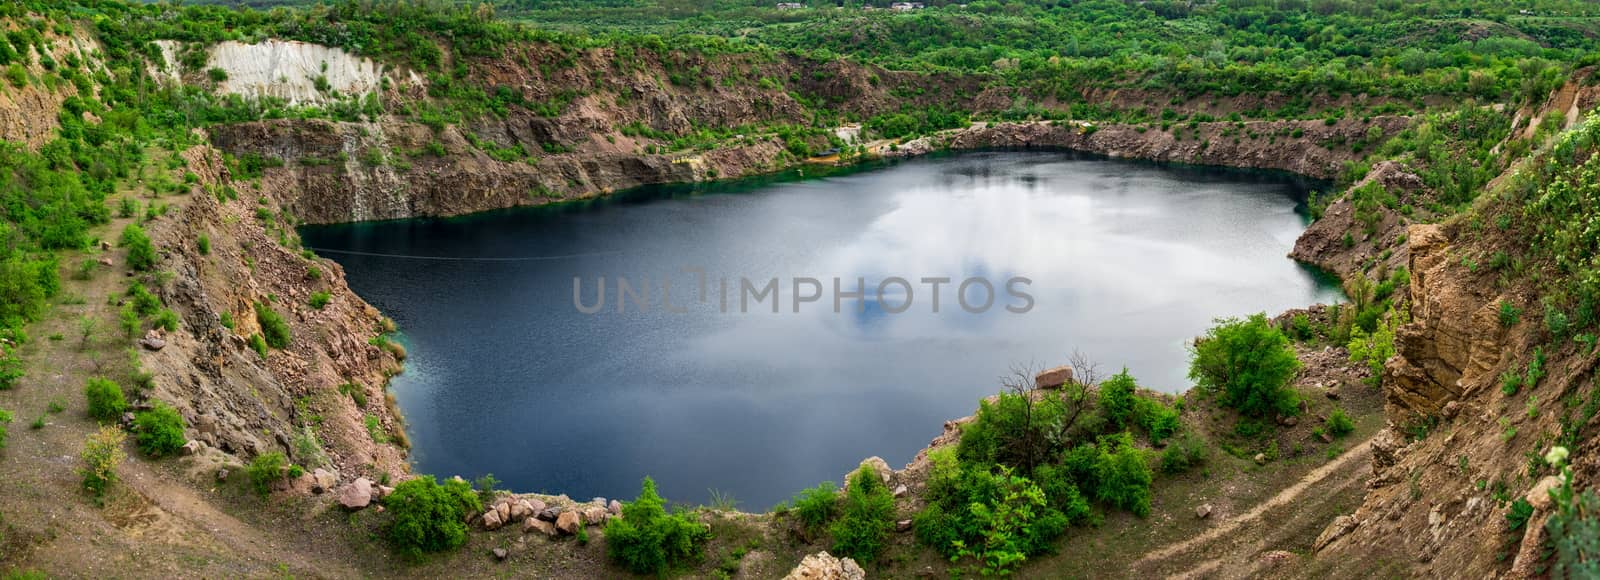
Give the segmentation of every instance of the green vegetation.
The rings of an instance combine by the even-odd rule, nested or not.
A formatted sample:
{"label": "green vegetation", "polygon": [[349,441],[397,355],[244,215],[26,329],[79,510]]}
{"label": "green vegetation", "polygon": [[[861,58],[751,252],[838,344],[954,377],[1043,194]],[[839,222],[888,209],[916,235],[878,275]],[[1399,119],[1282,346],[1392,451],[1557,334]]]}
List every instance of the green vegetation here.
{"label": "green vegetation", "polygon": [[127,436],[116,426],[102,426],[98,432],[89,436],[80,457],[83,464],[79,471],[85,490],[89,492],[97,505],[102,504],[107,491],[117,480],[116,469],[126,457],[121,448]]}
{"label": "green vegetation", "polygon": [[467,531],[465,517],[483,510],[478,496],[467,482],[457,479],[446,480],[441,486],[434,477],[423,475],[398,484],[394,492],[382,501],[392,515],[386,534],[389,543],[399,553],[410,558],[419,558],[425,553],[453,550],[465,542]]}
{"label": "green vegetation", "polygon": [[1330,414],[1325,422],[1325,428],[1327,433],[1335,437],[1342,437],[1354,431],[1354,425],[1353,421],[1345,412],[1342,408],[1335,408]]}
{"label": "green vegetation", "polygon": [[804,531],[809,534],[814,534],[821,530],[837,516],[839,509],[839,496],[837,488],[831,480],[802,491],[793,498],[792,510]]}
{"label": "green vegetation", "polygon": [[829,527],[833,538],[832,551],[842,557],[849,557],[863,563],[869,563],[875,560],[886,546],[894,528],[894,499],[877,472],[867,465],[862,465],[849,478],[840,517]]}
{"label": "green vegetation", "polygon": [[324,308],[328,304],[331,299],[331,294],[326,291],[316,291],[311,294],[308,301],[309,305],[314,308],[320,310]]}
{"label": "green vegetation", "polygon": [[1222,319],[1193,345],[1189,375],[1203,391],[1219,395],[1224,405],[1238,410],[1247,416],[1292,415],[1296,413],[1298,398],[1288,385],[1299,368],[1299,362],[1287,338],[1260,313],[1245,319]]}
{"label": "green vegetation", "polygon": [[291,331],[281,315],[268,305],[257,301],[254,305],[255,313],[262,330],[262,335],[266,345],[276,349],[282,349],[288,347],[292,339]]}
{"label": "green vegetation", "polygon": [[460,479],[449,479],[441,486],[433,476],[421,476],[401,482],[384,501],[384,507],[392,514],[386,536],[394,550],[410,558],[421,558],[422,554],[453,550],[467,542],[466,516],[483,510],[483,504],[478,502],[478,495],[472,491],[472,485]]}
{"label": "green vegetation", "polygon": [[700,558],[710,535],[710,529],[686,513],[668,514],[651,478],[645,477],[640,494],[634,501],[624,506],[622,518],[610,520],[605,529],[608,557],[625,569],[636,574],[661,574]]}
{"label": "green vegetation", "polygon": [[115,382],[102,377],[87,379],[85,390],[85,395],[89,417],[102,421],[117,421],[127,409],[127,403],[121,386]]}
{"label": "green vegetation", "polygon": [[120,238],[120,245],[128,249],[126,258],[128,267],[136,271],[147,271],[153,268],[158,258],[147,234],[138,224],[128,224],[123,231]]}
{"label": "green vegetation", "polygon": [[247,474],[252,489],[259,495],[266,496],[272,491],[272,487],[285,478],[288,468],[288,461],[282,452],[273,451],[257,455],[247,467]]}
{"label": "green vegetation", "polygon": [[151,409],[137,412],[132,428],[138,448],[148,456],[159,457],[177,452],[187,441],[184,435],[185,424],[180,414],[172,407],[162,402],[156,401]]}
{"label": "green vegetation", "polygon": [[8,435],[7,430],[7,425],[13,421],[13,414],[9,411],[0,409],[0,451],[5,448]]}

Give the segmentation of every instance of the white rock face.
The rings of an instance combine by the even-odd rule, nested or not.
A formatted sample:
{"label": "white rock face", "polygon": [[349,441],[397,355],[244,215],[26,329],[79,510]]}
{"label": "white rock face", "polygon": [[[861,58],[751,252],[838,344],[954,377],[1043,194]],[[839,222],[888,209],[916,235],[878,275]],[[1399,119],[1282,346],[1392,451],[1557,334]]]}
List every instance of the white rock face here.
{"label": "white rock face", "polygon": [[[227,79],[218,85],[218,93],[236,94],[249,98],[272,97],[284,99],[292,105],[307,105],[328,102],[341,96],[358,95],[379,91],[384,70],[370,59],[353,55],[337,48],[294,41],[269,40],[260,43],[247,44],[231,41],[220,43],[210,48],[207,67],[227,71]],[[326,79],[327,90],[318,90],[317,77]]]}

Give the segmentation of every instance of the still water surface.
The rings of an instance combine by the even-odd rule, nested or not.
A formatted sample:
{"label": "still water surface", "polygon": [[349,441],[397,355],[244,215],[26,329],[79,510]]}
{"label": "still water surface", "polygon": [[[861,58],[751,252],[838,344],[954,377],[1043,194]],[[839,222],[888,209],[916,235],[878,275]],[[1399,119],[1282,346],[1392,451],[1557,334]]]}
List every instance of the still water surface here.
{"label": "still water surface", "polygon": [[[657,188],[575,206],[511,210],[451,219],[423,219],[305,228],[304,241],[345,266],[352,288],[398,322],[411,358],[392,385],[407,418],[417,472],[472,477],[490,472],[514,490],[630,499],[648,474],[671,500],[705,502],[711,488],[733,495],[744,509],[763,510],[800,488],[840,477],[866,456],[880,455],[898,468],[940,431],[944,420],[969,414],[1013,363],[1062,364],[1078,348],[1112,371],[1125,365],[1142,384],[1173,392],[1187,388],[1185,340],[1203,332],[1213,317],[1267,312],[1340,298],[1325,280],[1285,256],[1303,227],[1304,184],[1281,175],[1115,161],[1065,153],[987,152],[913,160],[872,170],[801,181],[772,179],[706,188]],[[899,315],[844,299],[840,314],[833,311],[832,278],[850,292],[863,277],[871,299],[879,281],[893,275],[913,282],[911,308]],[[940,313],[934,314],[925,277],[986,277],[996,284],[995,305],[981,315],[961,311],[952,284],[940,288]],[[760,286],[779,278],[780,314],[764,303],[738,314],[740,277]],[[616,311],[616,278],[652,285],[647,312]],[[793,313],[793,278],[816,278],[824,286],[821,299]],[[599,314],[583,314],[574,306],[574,278],[584,283],[584,303],[593,304],[599,277],[607,277],[607,304]],[[1031,278],[1032,311],[1017,315],[1002,308],[1024,302],[1005,293],[1006,278]],[[671,301],[688,312],[666,312],[659,297],[662,280],[672,280]],[[730,312],[721,312],[718,279],[730,280]],[[706,271],[708,299],[698,302],[698,276],[684,269]],[[905,299],[904,290],[891,285],[891,310]],[[971,304],[983,302],[981,286],[969,288]]]}

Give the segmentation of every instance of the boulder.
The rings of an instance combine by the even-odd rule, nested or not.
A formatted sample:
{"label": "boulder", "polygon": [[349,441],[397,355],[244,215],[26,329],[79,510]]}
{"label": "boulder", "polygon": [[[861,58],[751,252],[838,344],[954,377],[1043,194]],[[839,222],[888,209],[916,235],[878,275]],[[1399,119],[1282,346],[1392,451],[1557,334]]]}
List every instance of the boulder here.
{"label": "boulder", "polygon": [[484,513],[480,519],[481,526],[486,530],[491,531],[497,530],[505,524],[505,520],[502,518],[498,509],[489,509]]}
{"label": "boulder", "polygon": [[536,517],[538,519],[551,522],[555,522],[560,514],[561,513],[561,509],[557,507],[547,507],[538,511]]}
{"label": "boulder", "polygon": [[1324,393],[1326,397],[1331,400],[1339,400],[1341,396],[1339,391],[1337,387],[1330,387]]}
{"label": "boulder", "polygon": [[516,522],[523,521],[535,513],[532,505],[528,500],[518,499],[510,504],[510,522]]}
{"label": "boulder", "polygon": [[374,487],[374,499],[380,499],[385,498],[393,494],[396,488],[389,486],[379,485]]}
{"label": "boulder", "polygon": [[784,577],[784,580],[864,580],[866,576],[864,570],[851,558],[838,559],[825,551],[805,557],[800,564]]}
{"label": "boulder", "polygon": [[[883,483],[888,484],[891,480],[893,472],[885,460],[880,457],[874,456],[868,458],[861,463],[862,466],[866,466],[879,475]],[[843,478],[847,483],[848,488],[848,482],[854,471]]]}
{"label": "boulder", "polygon": [[511,507],[509,501],[502,501],[495,504],[493,508],[502,523],[508,523],[512,521],[511,516]]}
{"label": "boulder", "polygon": [[161,351],[166,345],[165,340],[158,338],[142,338],[139,342],[146,350],[155,351]]}
{"label": "boulder", "polygon": [[577,511],[569,510],[560,513],[556,520],[556,528],[565,534],[576,534],[583,525],[582,517]]}
{"label": "boulder", "polygon": [[322,468],[317,468],[311,472],[311,489],[314,494],[322,494],[332,489],[337,483],[337,475],[329,471]]}
{"label": "boulder", "polygon": [[1263,465],[1267,462],[1267,456],[1263,453],[1258,453],[1253,458],[1256,463]]}
{"label": "boulder", "polygon": [[1561,477],[1552,475],[1542,478],[1525,496],[1526,501],[1534,507],[1536,511],[1543,511],[1549,508],[1552,503],[1550,492],[1562,486]]}
{"label": "boulder", "polygon": [[493,556],[499,561],[503,561],[507,559],[509,555],[509,553],[506,549],[502,548],[494,548],[492,551]]}
{"label": "boulder", "polygon": [[592,506],[579,509],[584,524],[589,525],[600,525],[604,524],[610,515],[606,508],[599,506]]}
{"label": "boulder", "polygon": [[896,486],[893,490],[892,494],[894,498],[899,498],[903,497],[908,493],[908,489],[906,485],[902,484]]}
{"label": "boulder", "polygon": [[619,501],[614,499],[609,502],[607,508],[612,516],[621,515],[622,511],[622,503]]}
{"label": "boulder", "polygon": [[909,532],[912,528],[913,520],[908,519],[904,520],[898,520],[896,523],[895,528],[897,532]]}
{"label": "boulder", "polygon": [[197,440],[190,440],[183,445],[180,449],[181,454],[185,456],[190,456],[198,454],[202,449],[204,444]]}
{"label": "boulder", "polygon": [[529,518],[524,521],[522,533],[531,533],[536,531],[547,536],[556,536],[558,531],[553,523],[536,518]]}
{"label": "boulder", "polygon": [[1213,513],[1213,506],[1208,503],[1196,507],[1195,512],[1197,519],[1206,519]]}
{"label": "boulder", "polygon": [[1286,427],[1292,427],[1298,424],[1298,420],[1293,416],[1285,416],[1279,418],[1279,424]]}
{"label": "boulder", "polygon": [[1073,372],[1071,366],[1058,366],[1038,373],[1035,378],[1035,386],[1039,389],[1057,389],[1062,387],[1073,380]]}
{"label": "boulder", "polygon": [[1319,551],[1329,544],[1352,531],[1359,525],[1359,521],[1353,516],[1349,515],[1344,515],[1336,518],[1318,537],[1314,543],[1313,551]]}
{"label": "boulder", "polygon": [[339,492],[338,501],[345,509],[358,510],[368,507],[372,502],[373,484],[367,477],[361,477],[344,486]]}

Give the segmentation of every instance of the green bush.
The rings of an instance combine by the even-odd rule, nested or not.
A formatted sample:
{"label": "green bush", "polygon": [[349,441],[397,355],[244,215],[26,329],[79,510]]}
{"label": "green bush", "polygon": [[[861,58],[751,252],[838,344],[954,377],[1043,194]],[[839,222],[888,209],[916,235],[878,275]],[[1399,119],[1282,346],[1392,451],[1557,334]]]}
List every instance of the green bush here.
{"label": "green bush", "polygon": [[709,527],[696,521],[687,513],[668,514],[651,478],[645,477],[640,495],[624,507],[621,519],[611,519],[605,530],[608,557],[629,571],[638,574],[658,575],[701,557],[710,535]]}
{"label": "green bush", "polygon": [[247,467],[247,474],[253,490],[263,497],[269,494],[273,485],[283,479],[287,468],[287,460],[282,452],[273,451],[256,456]]}
{"label": "green bush", "polygon": [[7,429],[7,425],[13,421],[13,416],[10,411],[0,410],[0,450],[5,448],[8,435]]}
{"label": "green bush", "polygon": [[827,481],[816,486],[802,491],[793,498],[793,511],[804,529],[809,533],[814,533],[824,528],[838,513],[839,497],[837,488],[833,482]]}
{"label": "green bush", "polygon": [[1204,441],[1190,434],[1185,434],[1169,444],[1161,453],[1160,468],[1164,473],[1173,474],[1185,472],[1205,462],[1209,451]]}
{"label": "green bush", "polygon": [[155,251],[147,234],[138,224],[130,223],[123,230],[120,240],[120,245],[127,248],[126,260],[129,267],[136,271],[148,271],[156,265],[157,257]]}
{"label": "green bush", "polygon": [[1089,416],[1083,412],[1087,398],[1082,386],[1070,385],[1063,390],[1030,393],[1003,392],[993,401],[981,401],[975,420],[962,427],[962,436],[956,449],[961,463],[986,465],[996,463],[1017,468],[1018,473],[1029,474],[1037,466],[1047,462],[1061,452],[1079,426],[1079,418]]}
{"label": "green bush", "polygon": [[22,360],[13,350],[0,345],[0,391],[13,389],[25,374]]}
{"label": "green bush", "polygon": [[1335,408],[1326,420],[1325,425],[1327,432],[1331,435],[1337,437],[1342,437],[1354,431],[1354,424],[1351,418],[1344,412],[1342,408]]}
{"label": "green bush", "polygon": [[255,333],[250,335],[247,341],[252,350],[258,353],[259,357],[266,358],[268,355],[268,347],[267,343],[260,333]]}
{"label": "green bush", "polygon": [[1499,307],[1498,314],[1499,321],[1502,327],[1508,328],[1515,325],[1520,321],[1521,309],[1509,300],[1502,300]]}
{"label": "green bush", "polygon": [[320,310],[324,308],[329,302],[331,298],[331,294],[326,291],[318,291],[312,293],[309,298],[309,305],[314,308]]}
{"label": "green bush", "polygon": [[254,307],[266,344],[271,347],[277,349],[287,348],[292,340],[291,330],[280,314],[264,303],[256,302]]}
{"label": "green bush", "polygon": [[1099,445],[1099,455],[1094,467],[1096,483],[1096,499],[1109,505],[1127,510],[1142,517],[1149,514],[1151,502],[1150,486],[1153,478],[1143,451],[1135,447],[1130,433],[1123,433],[1101,437]]}
{"label": "green bush", "polygon": [[1145,430],[1152,444],[1158,444],[1175,434],[1180,427],[1180,414],[1177,409],[1154,398],[1141,396],[1134,399],[1135,414],[1138,419],[1139,426]]}
{"label": "green bush", "polygon": [[482,510],[482,504],[469,483],[459,479],[451,479],[439,484],[433,476],[419,476],[399,484],[391,494],[383,500],[384,507],[393,515],[386,536],[391,546],[405,557],[416,558],[428,552],[441,552],[456,549],[465,542],[467,533],[465,518]]}
{"label": "green bush", "polygon": [[881,553],[894,529],[894,498],[876,472],[864,464],[850,477],[841,516],[829,529],[833,538],[833,552],[841,557],[849,557],[863,563],[870,563]]}
{"label": "green bush", "polygon": [[89,416],[102,421],[116,421],[126,411],[127,403],[122,388],[115,382],[102,377],[88,378],[85,389],[85,394]]}
{"label": "green bush", "polygon": [[1115,429],[1123,429],[1131,423],[1135,412],[1135,392],[1137,388],[1136,382],[1124,367],[1122,371],[1099,384],[1098,403],[1099,410]]}
{"label": "green bush", "polygon": [[1214,327],[1192,347],[1192,357],[1189,375],[1204,391],[1220,395],[1223,404],[1251,416],[1262,416],[1274,413],[1291,415],[1298,411],[1296,394],[1287,386],[1297,372],[1300,364],[1287,338],[1267,320],[1264,314],[1255,314],[1246,319],[1219,319]]}
{"label": "green bush", "polygon": [[140,411],[135,414],[133,430],[137,445],[142,452],[153,457],[158,457],[177,452],[186,442],[184,434],[185,424],[180,414],[170,405],[157,401],[151,410]]}
{"label": "green bush", "polygon": [[970,508],[980,539],[970,543],[958,540],[958,557],[970,557],[977,561],[983,576],[1006,574],[1026,560],[1028,555],[1040,552],[1049,539],[1059,535],[1068,525],[1067,518],[1058,511],[1048,509],[1045,492],[1027,478],[1014,475],[1009,468],[1001,467],[997,473],[992,474],[994,496],[990,502],[973,502]]}
{"label": "green bush", "polygon": [[209,237],[202,233],[197,240],[197,248],[201,255],[209,255],[211,248],[211,243]]}

